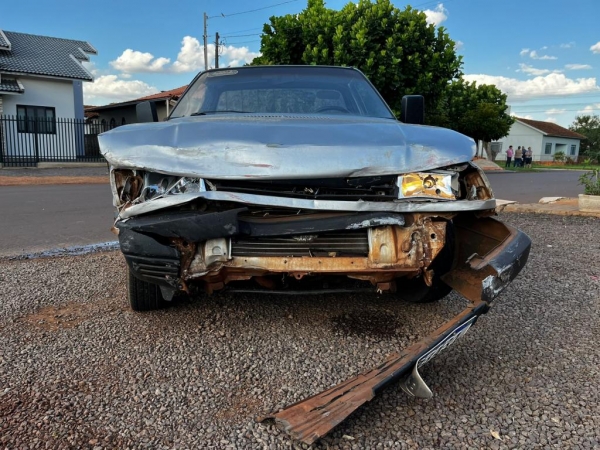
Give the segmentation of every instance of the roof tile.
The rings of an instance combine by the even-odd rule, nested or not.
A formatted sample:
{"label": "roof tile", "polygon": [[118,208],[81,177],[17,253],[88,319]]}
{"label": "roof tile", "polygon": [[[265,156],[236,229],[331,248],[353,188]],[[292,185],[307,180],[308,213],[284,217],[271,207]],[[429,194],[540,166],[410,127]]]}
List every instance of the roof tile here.
{"label": "roof tile", "polygon": [[0,93],[6,92],[15,93],[22,93],[25,91],[21,87],[16,80],[4,79],[0,82]]}
{"label": "roof tile", "polygon": [[578,139],[582,140],[587,138],[580,134],[573,131],[567,129],[555,123],[521,118],[515,118],[521,122],[532,127],[537,129],[542,132],[550,136],[559,137],[564,137]]}
{"label": "roof tile", "polygon": [[93,77],[81,66],[81,61],[89,61],[87,54],[97,54],[96,50],[88,42],[14,32],[4,31],[4,35],[10,42],[11,50],[0,50],[0,71],[4,73],[22,73],[93,81]]}

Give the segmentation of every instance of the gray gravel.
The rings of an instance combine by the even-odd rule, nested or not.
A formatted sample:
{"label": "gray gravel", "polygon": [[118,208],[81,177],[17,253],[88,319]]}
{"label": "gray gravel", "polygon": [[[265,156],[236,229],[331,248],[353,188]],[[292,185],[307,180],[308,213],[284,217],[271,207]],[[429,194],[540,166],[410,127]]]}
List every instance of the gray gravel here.
{"label": "gray gravel", "polygon": [[[87,255],[0,262],[0,448],[302,448],[273,426],[254,423],[254,417],[304,398],[378,363],[385,356],[426,333],[464,307],[464,301],[454,294],[436,305],[406,305],[386,296],[367,295],[296,297],[237,295],[219,295],[194,301],[184,301],[167,310],[145,314],[132,313],[126,304],[124,262],[118,251]],[[600,352],[597,341],[600,334],[600,233],[597,219],[587,218],[506,214],[502,217],[531,234],[535,246],[524,273],[504,292],[497,304],[460,342],[426,366],[422,372],[435,395],[428,401],[408,398],[396,385],[389,388],[314,447],[319,448],[600,448]]]}

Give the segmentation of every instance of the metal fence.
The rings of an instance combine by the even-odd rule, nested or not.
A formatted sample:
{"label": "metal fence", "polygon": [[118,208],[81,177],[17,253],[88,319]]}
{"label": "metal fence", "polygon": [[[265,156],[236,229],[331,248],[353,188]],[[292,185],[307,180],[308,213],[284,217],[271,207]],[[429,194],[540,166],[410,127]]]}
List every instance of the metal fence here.
{"label": "metal fence", "polygon": [[46,118],[40,117],[30,118],[15,116],[0,115],[0,164],[6,167],[34,167],[40,162],[106,162],[100,153],[97,138],[98,134],[109,129],[105,124],[86,123],[85,119],[63,118]]}

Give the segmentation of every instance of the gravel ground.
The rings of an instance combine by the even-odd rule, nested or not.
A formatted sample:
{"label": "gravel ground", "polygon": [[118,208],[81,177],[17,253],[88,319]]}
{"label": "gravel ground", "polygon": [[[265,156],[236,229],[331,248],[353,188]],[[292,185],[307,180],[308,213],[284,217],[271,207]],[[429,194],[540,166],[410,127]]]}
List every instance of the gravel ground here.
{"label": "gravel ground", "polygon": [[[0,448],[302,448],[273,426],[254,423],[255,417],[301,399],[377,364],[383,357],[430,331],[465,306],[455,294],[434,305],[406,305],[386,296],[365,295],[296,297],[237,295],[219,295],[197,301],[186,301],[159,312],[143,314],[132,313],[126,304],[124,262],[118,251],[90,255],[0,262]],[[600,448],[600,352],[597,340],[600,334],[600,233],[597,219],[503,213],[503,218],[528,232],[535,242],[529,263],[519,278],[504,292],[494,308],[458,343],[423,368],[422,373],[435,394],[432,400],[409,399],[398,386],[391,386],[313,447],[324,448]]]}

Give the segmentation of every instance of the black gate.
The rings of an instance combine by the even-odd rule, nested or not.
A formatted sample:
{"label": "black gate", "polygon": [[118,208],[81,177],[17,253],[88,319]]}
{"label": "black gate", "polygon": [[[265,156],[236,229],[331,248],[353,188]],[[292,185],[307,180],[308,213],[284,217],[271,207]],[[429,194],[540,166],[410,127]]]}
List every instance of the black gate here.
{"label": "black gate", "polygon": [[99,150],[97,135],[105,130],[101,124],[90,124],[82,119],[60,118],[30,118],[2,115],[0,119],[0,163],[6,167],[35,167],[40,162],[106,162]]}

